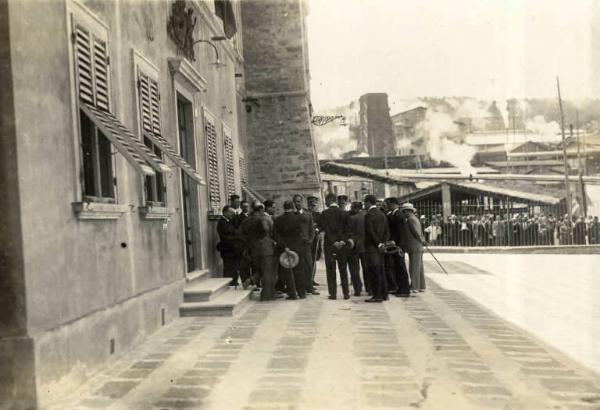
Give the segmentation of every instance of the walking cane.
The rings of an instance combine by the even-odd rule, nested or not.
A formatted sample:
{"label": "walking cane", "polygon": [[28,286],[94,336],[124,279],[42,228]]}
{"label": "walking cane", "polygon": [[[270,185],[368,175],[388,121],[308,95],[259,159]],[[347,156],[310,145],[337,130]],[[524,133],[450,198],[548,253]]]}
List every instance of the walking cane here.
{"label": "walking cane", "polygon": [[316,275],[316,259],[318,251],[320,244],[320,239],[321,241],[320,235],[317,240],[317,245],[314,250],[312,257],[312,279],[313,283]]}
{"label": "walking cane", "polygon": [[445,274],[448,275],[448,273],[446,270],[427,245],[424,245],[433,258],[437,263]]}

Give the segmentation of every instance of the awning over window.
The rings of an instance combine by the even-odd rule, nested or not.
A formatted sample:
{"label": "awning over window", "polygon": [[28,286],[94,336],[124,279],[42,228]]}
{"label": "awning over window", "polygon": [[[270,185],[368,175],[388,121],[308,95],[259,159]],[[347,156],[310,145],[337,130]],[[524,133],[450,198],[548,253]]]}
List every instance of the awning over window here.
{"label": "awning over window", "polygon": [[83,111],[98,128],[111,142],[115,147],[130,163],[136,170],[145,175],[155,175],[154,169],[161,172],[170,172],[170,168],[130,131],[111,113],[98,109],[84,101],[80,101],[80,107]]}
{"label": "awning over window", "polygon": [[243,184],[242,189],[242,190],[250,201],[257,201],[261,202],[261,203],[265,201],[265,198],[256,191],[248,186]]}
{"label": "awning over window", "polygon": [[205,184],[204,180],[203,180],[201,175],[176,152],[174,148],[165,138],[160,135],[144,130],[144,136],[148,138],[180,168],[192,179],[199,184]]}

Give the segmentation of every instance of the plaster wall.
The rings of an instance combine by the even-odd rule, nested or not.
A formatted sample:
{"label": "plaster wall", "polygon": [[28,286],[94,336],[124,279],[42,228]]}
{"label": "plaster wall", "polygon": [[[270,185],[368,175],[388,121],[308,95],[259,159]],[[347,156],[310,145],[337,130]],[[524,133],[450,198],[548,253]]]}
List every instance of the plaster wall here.
{"label": "plaster wall", "polygon": [[[70,50],[69,22],[72,12],[89,14],[106,26],[109,34],[112,111],[131,130],[138,134],[138,117],[133,58],[134,50],[158,69],[164,137],[178,147],[175,88],[178,82],[169,71],[168,59],[179,58],[175,44],[168,38],[166,29],[171,2],[65,1],[46,2],[11,2],[3,19],[10,21],[8,32],[2,31],[0,52],[6,55],[10,45],[10,64],[11,80],[10,89],[13,95],[14,121],[14,161],[6,165],[14,177],[11,187],[19,189],[11,199],[11,214],[21,225],[10,232],[22,248],[22,269],[15,265],[15,282],[8,285],[14,306],[18,307],[11,329],[24,329],[35,341],[35,372],[38,387],[52,385],[68,375],[78,365],[88,374],[107,357],[109,338],[115,338],[119,349],[126,350],[160,327],[161,309],[165,309],[168,321],[176,317],[186,273],[184,252],[179,168],[174,168],[167,178],[167,206],[173,213],[165,228],[162,220],[144,220],[138,212],[143,205],[142,178],[120,154],[114,154],[117,201],[130,209],[117,220],[79,220],[73,212],[71,202],[81,202],[79,134],[76,125],[75,97]],[[206,160],[203,109],[208,109],[215,117],[218,141],[219,157],[223,158],[222,125],[232,130],[236,170],[238,162],[238,127],[234,72],[239,69],[240,59],[224,44],[220,48],[223,65],[216,69],[214,51],[209,47],[197,47],[194,67],[206,81],[206,91],[193,93],[197,170],[206,180]],[[199,212],[202,267],[218,272],[219,259],[213,249],[216,242],[215,221],[209,219],[207,186],[199,188]],[[194,38],[205,39],[222,33],[210,4],[202,2],[188,2],[199,18]],[[220,169],[221,187],[225,178],[223,165]],[[90,341],[84,346],[78,344],[82,340]]]}

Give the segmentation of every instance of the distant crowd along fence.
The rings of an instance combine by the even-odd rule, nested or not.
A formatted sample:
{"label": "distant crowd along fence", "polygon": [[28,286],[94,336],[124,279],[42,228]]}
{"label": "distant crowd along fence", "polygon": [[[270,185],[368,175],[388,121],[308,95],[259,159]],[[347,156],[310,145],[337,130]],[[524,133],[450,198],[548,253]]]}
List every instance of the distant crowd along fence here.
{"label": "distant crowd along fence", "polygon": [[564,202],[559,205],[515,204],[510,207],[491,207],[481,204],[468,203],[465,201],[452,204],[450,216],[444,220],[442,203],[433,201],[414,201],[414,205],[420,218],[425,237],[431,245],[438,246],[525,246],[591,244],[600,244],[600,223],[594,221],[594,217],[600,217],[600,208],[599,204],[587,205],[585,216],[582,207],[574,207],[574,214],[570,219],[565,217],[567,211]]}

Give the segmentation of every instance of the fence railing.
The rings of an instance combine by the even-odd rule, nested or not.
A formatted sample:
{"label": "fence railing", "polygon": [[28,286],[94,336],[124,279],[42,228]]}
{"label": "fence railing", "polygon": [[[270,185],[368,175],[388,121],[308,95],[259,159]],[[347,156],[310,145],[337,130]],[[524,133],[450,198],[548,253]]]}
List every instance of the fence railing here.
{"label": "fence railing", "polygon": [[452,204],[450,217],[444,219],[442,205],[438,202],[419,201],[414,203],[420,218],[425,237],[433,246],[539,246],[585,244],[600,244],[600,223],[592,221],[594,216],[600,216],[600,206],[587,206],[587,216],[580,210],[578,216],[566,219],[564,206],[544,206],[528,204],[514,204],[510,207],[490,206],[460,202]]}

